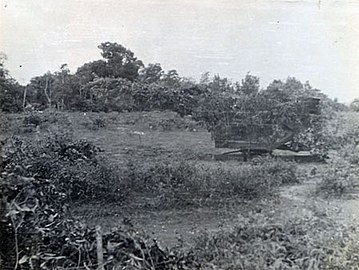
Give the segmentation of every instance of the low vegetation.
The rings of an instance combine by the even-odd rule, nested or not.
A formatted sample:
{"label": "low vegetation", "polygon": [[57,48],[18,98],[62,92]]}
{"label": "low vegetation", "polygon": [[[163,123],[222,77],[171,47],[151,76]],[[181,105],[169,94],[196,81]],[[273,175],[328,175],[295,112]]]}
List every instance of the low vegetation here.
{"label": "low vegetation", "polygon": [[[0,263],[1,269],[53,269],[58,267],[67,268],[73,267],[78,268],[96,269],[98,265],[96,254],[96,232],[94,228],[89,228],[70,217],[68,211],[68,204],[75,199],[83,202],[89,199],[116,200],[120,202],[123,191],[117,190],[115,186],[118,180],[113,177],[113,170],[103,165],[96,157],[97,148],[84,141],[72,142],[52,137],[52,139],[36,146],[17,138],[13,138],[6,142],[2,155],[0,180],[1,196],[0,229],[2,241]],[[180,259],[163,251],[154,243],[150,243],[132,230],[119,230],[103,235],[106,268],[136,266],[142,269],[163,268],[167,265],[183,264]]]}
{"label": "low vegetation", "polygon": [[327,170],[320,173],[319,176],[321,180],[317,186],[317,193],[328,197],[332,196],[339,197],[356,193],[358,189],[359,179],[358,163],[359,159],[358,142],[358,134],[359,128],[357,120],[357,115],[353,114],[347,114],[345,120],[343,115],[338,116],[341,122],[337,124],[335,128],[336,132],[332,132],[328,137],[333,143],[331,155],[327,161],[328,165]]}
{"label": "low vegetation", "polygon": [[341,197],[345,195],[355,194],[359,185],[358,173],[357,166],[353,166],[350,162],[341,157],[335,157],[328,162],[328,166],[326,171],[321,173],[319,176],[321,180],[318,184],[316,192],[319,194],[322,194],[326,197],[334,196],[335,197]]}
{"label": "low vegetation", "polygon": [[220,164],[214,165],[215,164],[205,165],[188,161],[165,163],[157,163],[146,166],[130,162],[121,173],[125,180],[128,190],[144,194],[151,194],[152,207],[160,207],[161,209],[169,207],[200,206],[222,203],[231,200],[258,199],[275,196],[279,191],[279,187],[283,184],[294,183],[298,182],[295,164],[267,159],[261,162],[230,168]]}
{"label": "low vegetation", "polygon": [[291,217],[291,219],[283,222],[269,218],[264,214],[254,214],[250,217],[243,218],[236,228],[229,231],[223,231],[216,233],[205,232],[198,236],[193,252],[197,255],[204,269],[314,269],[355,269],[358,265],[358,243],[350,228],[340,226],[333,220],[326,220],[313,216]]}

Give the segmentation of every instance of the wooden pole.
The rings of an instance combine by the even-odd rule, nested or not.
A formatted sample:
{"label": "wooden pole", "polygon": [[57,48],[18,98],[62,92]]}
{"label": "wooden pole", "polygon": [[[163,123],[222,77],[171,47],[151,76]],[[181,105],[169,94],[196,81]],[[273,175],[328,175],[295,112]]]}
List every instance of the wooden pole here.
{"label": "wooden pole", "polygon": [[100,226],[98,224],[96,227],[96,234],[97,250],[97,254],[98,270],[105,270],[104,266],[103,251],[102,235],[102,231]]}

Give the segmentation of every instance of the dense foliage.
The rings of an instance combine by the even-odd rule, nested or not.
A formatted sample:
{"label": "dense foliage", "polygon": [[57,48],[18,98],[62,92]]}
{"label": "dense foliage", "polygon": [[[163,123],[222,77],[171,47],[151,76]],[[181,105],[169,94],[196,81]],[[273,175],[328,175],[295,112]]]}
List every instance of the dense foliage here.
{"label": "dense foliage", "polygon": [[[70,200],[83,200],[87,197],[93,199],[98,195],[108,199],[111,195],[110,188],[113,189],[115,181],[106,169],[100,166],[96,157],[96,148],[85,141],[73,143],[55,140],[50,141],[42,147],[33,147],[29,144],[17,138],[12,138],[5,146],[0,165],[0,188],[1,192],[0,219],[0,238],[2,244],[0,248],[0,269],[53,269],[58,268],[97,269],[99,262],[97,254],[97,231],[78,222],[69,215],[67,207]],[[161,250],[155,242],[151,242],[132,229],[128,228],[105,233],[101,237],[103,241],[103,259],[106,269],[116,269],[116,267],[136,267],[140,269],[174,269],[188,263],[185,256]],[[114,189],[118,196],[122,191]],[[116,196],[116,200],[120,202],[120,197]],[[106,184],[104,180],[112,182]]]}
{"label": "dense foliage", "polygon": [[326,133],[326,143],[331,145],[330,157],[327,170],[318,173],[321,180],[317,186],[317,193],[327,196],[344,196],[355,193],[358,189],[358,177],[359,151],[358,147],[359,139],[359,126],[357,113],[346,113],[344,114],[339,114],[336,121],[331,121],[326,127],[324,132]]}
{"label": "dense foliage", "polygon": [[289,163],[281,161],[276,161],[270,158],[265,159],[256,160],[250,164],[241,166],[237,168],[227,168],[223,165],[207,166],[192,162],[185,161],[165,163],[159,162],[145,166],[134,161],[130,161],[121,173],[129,191],[149,195],[152,199],[149,203],[151,208],[175,208],[173,207],[185,208],[189,206],[210,206],[216,204],[224,204],[230,201],[242,201],[248,199],[260,199],[278,196],[281,184],[298,183],[297,166],[293,163]]}
{"label": "dense foliage", "polygon": [[[263,91],[260,87],[258,78],[249,74],[240,82],[233,83],[228,80],[217,75],[212,78],[206,72],[198,83],[186,78],[180,77],[176,70],[163,71],[160,64],[150,64],[146,66],[128,49],[117,43],[106,42],[99,45],[103,59],[87,63],[78,68],[75,73],[71,73],[66,64],[61,65],[58,71],[53,73],[49,72],[43,75],[32,78],[30,82],[26,87],[22,87],[9,77],[9,72],[4,68],[5,56],[1,56],[1,85],[0,106],[2,111],[20,111],[26,106],[40,109],[55,107],[59,109],[93,111],[129,111],[154,110],[172,110],[182,114],[194,114],[197,107],[203,113],[207,113],[214,106],[220,111],[229,109],[234,105],[239,105],[247,102],[249,97],[259,96],[270,97],[272,101],[286,102],[290,99],[306,96],[320,96],[323,102],[335,110],[343,110],[344,106],[327,98],[316,89],[312,89],[308,83],[303,84],[293,78],[289,78],[286,82],[275,80]],[[204,118],[209,116],[204,114]]]}
{"label": "dense foliage", "polygon": [[203,264],[205,269],[294,269],[341,269],[354,269],[358,266],[357,251],[358,246],[347,227],[338,225],[334,220],[324,220],[314,216],[291,217],[291,220],[281,223],[265,214],[257,213],[251,213],[250,217],[242,216],[237,227],[229,231],[223,230],[216,233],[205,232],[198,236],[194,252]]}
{"label": "dense foliage", "polygon": [[4,66],[4,63],[6,59],[6,55],[0,53],[0,110],[6,112],[17,112],[22,109],[23,99],[23,94],[24,88],[17,83],[14,79],[10,77],[9,72]]}

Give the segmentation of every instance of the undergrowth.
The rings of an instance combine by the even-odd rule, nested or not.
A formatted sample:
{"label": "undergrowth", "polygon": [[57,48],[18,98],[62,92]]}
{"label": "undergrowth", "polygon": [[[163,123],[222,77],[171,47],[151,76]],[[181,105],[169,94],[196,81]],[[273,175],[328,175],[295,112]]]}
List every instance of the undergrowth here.
{"label": "undergrowth", "polygon": [[359,153],[357,148],[352,144],[346,144],[344,147],[334,153],[328,161],[327,171],[322,171],[319,176],[321,180],[317,185],[316,191],[318,194],[322,194],[327,197],[333,196],[340,197],[345,195],[352,194],[356,192],[359,185],[359,169],[358,165],[359,161]]}
{"label": "undergrowth", "polygon": [[282,223],[267,217],[263,214],[256,214],[250,217],[242,219],[235,229],[228,231],[223,230],[216,233],[204,232],[198,236],[193,252],[202,264],[203,269],[281,269],[285,270],[294,269],[312,270],[317,269],[358,269],[352,267],[359,267],[359,247],[352,228],[340,226],[333,220],[327,219],[325,220],[314,216],[294,217]]}
{"label": "undergrowth", "polygon": [[6,181],[15,177],[24,177],[38,181],[50,181],[58,190],[62,190],[67,196],[71,200],[104,199],[102,198],[117,199],[121,198],[121,192],[116,192],[118,180],[115,168],[110,166],[103,158],[99,159],[97,153],[101,150],[92,144],[86,141],[75,141],[63,134],[57,135],[49,134],[50,137],[45,137],[35,143],[15,137],[8,139],[5,143],[1,160],[2,176]]}
{"label": "undergrowth", "polygon": [[[0,269],[98,269],[100,260],[97,254],[98,238],[98,233],[95,228],[87,226],[78,222],[69,215],[68,206],[72,200],[102,199],[111,199],[119,202],[124,191],[118,189],[116,185],[118,180],[113,178],[113,170],[105,166],[97,157],[98,148],[85,141],[72,142],[64,138],[52,137],[50,141],[44,141],[40,144],[34,145],[15,137],[7,141],[1,154],[0,179],[0,243]],[[187,261],[187,255],[176,254],[160,249],[156,242],[151,241],[131,228],[117,230],[100,235],[103,242],[102,252],[105,269],[177,269],[188,264],[195,265],[194,261]]]}
{"label": "undergrowth", "polygon": [[264,198],[278,195],[280,185],[299,182],[298,181],[296,164],[270,159],[264,159],[251,164],[243,165],[233,168],[228,168],[220,164],[211,164],[207,166],[194,162],[183,161],[166,163],[160,162],[144,166],[135,162],[128,162],[121,173],[127,186],[127,190],[138,193],[147,194],[152,198],[150,206],[164,208],[173,207],[202,206],[219,203],[234,199],[242,200]]}
{"label": "undergrowth", "polygon": [[359,184],[359,146],[359,127],[357,119],[358,115],[356,114],[338,114],[335,124],[335,130],[332,126],[328,131],[332,130],[333,135],[328,136],[331,140],[331,144],[332,152],[327,162],[328,164],[327,170],[322,172],[319,176],[321,180],[317,186],[316,192],[327,197],[333,196],[338,197],[356,192]]}
{"label": "undergrowth", "polygon": [[346,195],[355,193],[359,183],[357,165],[351,164],[349,160],[346,160],[341,157],[336,157],[331,159],[328,163],[327,170],[323,172],[319,175],[321,181],[317,184],[316,193],[324,195],[325,197],[329,197],[333,196],[336,197],[340,197]]}
{"label": "undergrowth", "polygon": [[23,128],[27,128],[30,130],[36,131],[35,130],[37,126],[41,128],[42,130],[50,128],[54,126],[60,126],[65,129],[69,129],[71,127],[71,123],[67,114],[61,112],[49,110],[44,110],[46,111],[38,112],[31,112],[27,114],[23,117]]}

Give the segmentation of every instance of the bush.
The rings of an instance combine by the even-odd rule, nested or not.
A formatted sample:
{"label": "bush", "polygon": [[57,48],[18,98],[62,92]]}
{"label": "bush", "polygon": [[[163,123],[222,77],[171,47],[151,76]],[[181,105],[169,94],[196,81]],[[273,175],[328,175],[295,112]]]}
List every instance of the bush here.
{"label": "bush", "polygon": [[42,112],[33,112],[28,115],[25,115],[23,119],[23,124],[24,128],[22,128],[22,132],[26,131],[31,132],[35,131],[34,127],[38,127],[42,130],[50,130],[58,128],[57,129],[71,131],[71,122],[68,117],[66,113],[57,112],[57,111],[46,110]]}
{"label": "bush", "polygon": [[28,125],[39,126],[43,121],[43,119],[39,116],[41,115],[36,114],[32,114],[28,116],[25,116],[24,121],[23,119],[23,123],[24,125]]}
{"label": "bush", "polygon": [[141,165],[134,162],[128,162],[122,170],[121,174],[123,178],[122,182],[126,183],[126,190],[138,193],[142,193],[153,198],[151,207],[180,207],[206,205],[211,205],[236,199],[240,200],[262,198],[274,196],[279,192],[279,186],[283,184],[294,183],[298,182],[295,164],[268,159],[258,163],[248,164],[233,168],[229,168],[219,164],[201,165],[194,162],[183,161],[167,163],[158,162],[148,166]]}
{"label": "bush", "polygon": [[339,150],[339,156],[353,165],[359,165],[359,146],[355,146],[354,144],[347,144]]}
{"label": "bush", "polygon": [[270,157],[258,157],[260,158],[256,158],[251,162],[256,165],[261,165],[261,168],[265,170],[268,174],[276,178],[279,183],[284,185],[289,184],[295,184],[300,182],[299,178],[298,177],[297,164],[293,162],[287,162],[279,159],[277,160]]}
{"label": "bush", "polygon": [[232,230],[228,231],[223,230],[215,233],[204,232],[197,237],[195,246],[192,251],[204,269],[304,269],[356,269],[351,267],[358,266],[358,259],[354,259],[358,255],[358,244],[356,244],[354,236],[347,227],[339,225],[332,220],[325,220],[315,217],[308,216],[302,217],[294,217],[280,225],[278,221],[267,217],[262,214],[256,214],[247,218],[243,217],[238,226]]}
{"label": "bush", "polygon": [[141,166],[135,162],[129,161],[123,169],[121,173],[123,181],[126,185],[126,189],[134,193],[141,193],[153,198],[151,207],[159,207],[164,208],[177,206],[192,205],[196,202],[196,196],[198,196],[198,190],[201,183],[200,181],[195,181],[196,169],[192,163],[188,162],[182,162],[164,163],[160,162],[146,166]]}
{"label": "bush", "polygon": [[358,185],[358,181],[357,176],[353,167],[348,160],[346,160],[341,157],[333,157],[329,162],[327,170],[320,174],[321,181],[317,184],[316,192],[320,194],[321,193],[327,196],[344,196],[342,195],[353,193]]}
{"label": "bush", "polygon": [[108,199],[115,198],[119,199],[123,198],[121,195],[122,190],[115,184],[119,184],[118,177],[115,169],[106,164],[105,160],[97,158],[98,148],[86,141],[82,141],[72,142],[70,137],[52,135],[47,138],[42,138],[36,146],[17,138],[10,139],[4,148],[3,161],[4,173],[7,175],[15,174],[21,177],[34,177],[40,181],[48,181],[60,191],[66,194],[67,198],[73,200],[96,199]]}
{"label": "bush", "polygon": [[101,115],[93,114],[95,115],[87,116],[86,116],[85,120],[81,122],[81,125],[91,130],[98,130],[98,129],[106,127],[106,119]]}
{"label": "bush", "polygon": [[285,184],[298,183],[297,168],[295,164],[281,161],[276,161],[270,158],[263,158],[259,159],[256,159],[250,164],[242,166],[236,169],[224,169],[220,167],[212,172],[206,172],[211,173],[211,177],[215,179],[216,185],[215,189],[218,197],[224,197],[229,194],[233,197],[239,197],[247,199],[262,198],[275,195],[279,192],[279,186]]}
{"label": "bush", "polygon": [[0,112],[0,129],[1,133],[4,133],[9,130],[12,125],[10,117],[6,114],[5,114],[2,112]]}

